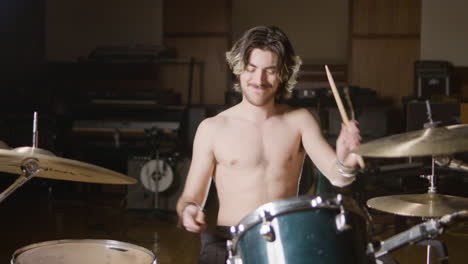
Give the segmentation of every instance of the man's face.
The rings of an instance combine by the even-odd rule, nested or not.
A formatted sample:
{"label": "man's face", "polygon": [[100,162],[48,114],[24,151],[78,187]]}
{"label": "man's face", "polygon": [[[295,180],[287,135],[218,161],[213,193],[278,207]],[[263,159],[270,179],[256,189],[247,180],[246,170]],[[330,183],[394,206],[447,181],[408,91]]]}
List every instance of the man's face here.
{"label": "man's face", "polygon": [[277,63],[278,59],[276,54],[268,50],[264,50],[256,48],[251,51],[248,63],[243,71],[240,75],[240,83],[243,96],[250,104],[257,106],[262,106],[274,101],[277,90],[280,83],[280,80],[278,72]]}

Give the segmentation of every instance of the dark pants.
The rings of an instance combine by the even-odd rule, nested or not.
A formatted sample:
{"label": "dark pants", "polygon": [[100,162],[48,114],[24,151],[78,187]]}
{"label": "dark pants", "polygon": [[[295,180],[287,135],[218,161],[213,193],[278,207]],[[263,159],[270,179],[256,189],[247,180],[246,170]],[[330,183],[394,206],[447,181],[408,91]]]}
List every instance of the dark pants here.
{"label": "dark pants", "polygon": [[201,232],[201,240],[202,246],[199,259],[198,264],[223,264],[227,261],[228,254],[226,246],[226,241],[232,238],[231,237],[228,226],[216,226],[216,229],[213,231]]}

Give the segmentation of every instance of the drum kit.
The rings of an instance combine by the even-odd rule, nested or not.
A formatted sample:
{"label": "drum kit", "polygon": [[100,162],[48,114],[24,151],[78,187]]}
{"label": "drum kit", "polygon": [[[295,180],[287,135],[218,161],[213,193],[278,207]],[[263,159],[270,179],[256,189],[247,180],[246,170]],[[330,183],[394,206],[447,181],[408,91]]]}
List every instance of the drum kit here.
{"label": "drum kit", "polygon": [[[367,207],[387,213],[403,216],[420,217],[424,222],[416,225],[383,241],[371,242],[369,236],[371,222],[370,215],[365,208],[359,206],[350,198],[346,198],[339,194],[335,196],[301,196],[270,203],[262,206],[247,216],[236,226],[231,227],[232,239],[227,242],[229,255],[228,264],[272,263],[382,263],[385,256],[397,249],[412,244],[427,246],[427,254],[426,263],[431,263],[431,251],[435,248],[442,263],[448,263],[448,256],[444,243],[434,239],[456,220],[468,220],[468,198],[445,195],[437,193],[435,163],[466,171],[467,165],[460,161],[452,160],[445,155],[468,151],[468,125],[456,125],[444,127],[431,127],[416,131],[399,134],[379,139],[363,144],[352,152],[362,157],[381,158],[402,158],[432,156],[432,175],[421,175],[429,181],[428,193],[386,196],[373,198],[367,201]],[[391,263],[395,262],[390,258]]]}
{"label": "drum kit", "polygon": [[[439,235],[456,219],[468,219],[468,198],[437,194],[435,162],[442,163],[440,156],[468,151],[468,124],[443,127],[430,127],[422,130],[395,135],[364,143],[353,152],[363,157],[392,158],[432,156],[432,174],[424,177],[429,180],[428,192],[423,194],[412,194],[377,197],[367,201],[368,207],[388,213],[405,216],[420,217],[425,221],[403,232],[377,243],[370,243],[369,234],[371,222],[369,213],[351,198],[340,195],[322,195],[314,196],[306,195],[273,202],[263,205],[243,218],[238,225],[231,227],[232,239],[227,241],[228,257],[227,264],[272,263],[325,263],[329,264],[344,263],[375,263],[380,258],[401,247],[415,243],[421,243],[427,246],[427,263],[430,263],[431,248],[435,246],[444,263],[448,263],[448,256],[434,238]],[[47,150],[38,148],[37,114],[35,112],[33,127],[33,143],[31,147],[21,147],[12,149],[0,140],[0,171],[20,175],[14,183],[0,194],[0,202],[22,185],[34,177],[94,183],[115,184],[134,184],[136,180],[120,173],[82,162],[56,156]],[[127,263],[156,264],[156,258],[152,252],[144,248],[128,243],[111,240],[81,239],[83,240],[57,240],[33,244],[19,249],[14,252],[11,263],[47,263],[51,264],[66,263]],[[456,168],[466,168],[465,163],[445,159],[444,165],[456,164]]]}
{"label": "drum kit", "polygon": [[[19,147],[12,149],[4,142],[0,140],[0,171],[20,175],[6,190],[0,194],[0,203],[25,183],[35,177],[92,183],[113,184],[136,184],[136,179],[130,177],[114,171],[90,164],[56,156],[51,152],[38,147],[37,113],[34,114],[32,146]],[[156,264],[155,255],[150,251],[142,247],[123,242],[112,240],[78,239],[80,240],[57,240],[38,243],[23,247],[15,251],[11,260],[11,264],[45,263],[52,264],[66,263],[70,264],[77,263],[105,263],[122,264],[127,263],[150,264]]]}

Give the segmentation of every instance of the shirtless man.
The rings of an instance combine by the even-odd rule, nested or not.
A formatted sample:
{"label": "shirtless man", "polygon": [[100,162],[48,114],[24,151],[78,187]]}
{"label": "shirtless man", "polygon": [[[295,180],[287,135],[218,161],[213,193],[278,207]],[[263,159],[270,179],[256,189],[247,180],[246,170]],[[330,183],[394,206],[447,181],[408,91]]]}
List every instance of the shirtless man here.
{"label": "shirtless man", "polygon": [[199,126],[194,140],[193,157],[184,190],[177,204],[177,212],[184,228],[191,232],[202,232],[206,228],[205,215],[202,209],[212,178],[216,185],[219,202],[219,210],[217,219],[218,235],[214,235],[202,233],[202,251],[199,263],[224,263],[226,248],[225,243],[228,227],[237,225],[242,218],[263,204],[282,199],[297,196],[301,170],[306,152],[323,174],[336,186],[346,186],[353,181],[357,159],[349,151],[360,144],[359,130],[355,121],[343,126],[337,141],[337,153],[333,150],[323,137],[317,121],[306,109],[295,109],[279,102],[288,97],[296,81],[296,77],[301,63],[285,34],[276,27],[261,27],[251,28],[240,38],[227,55],[228,63],[240,82],[234,87],[242,93],[242,102],[210,118],[205,119]]}

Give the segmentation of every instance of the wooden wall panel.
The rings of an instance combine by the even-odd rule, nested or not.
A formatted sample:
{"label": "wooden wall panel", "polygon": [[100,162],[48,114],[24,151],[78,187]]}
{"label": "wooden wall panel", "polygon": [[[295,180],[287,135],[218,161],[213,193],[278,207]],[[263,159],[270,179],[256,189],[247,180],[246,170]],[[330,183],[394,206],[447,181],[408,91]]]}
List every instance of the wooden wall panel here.
{"label": "wooden wall panel", "polygon": [[414,61],[420,59],[421,0],[353,0],[351,4],[350,49],[349,75],[351,84],[376,90],[379,95],[390,99],[397,108],[402,108],[402,97],[413,95],[414,83]]}
{"label": "wooden wall panel", "polygon": [[386,98],[391,98],[397,105],[401,103],[401,96],[408,96],[413,94],[414,74],[414,61],[418,59],[419,51],[419,40],[415,39],[354,39],[352,42],[352,59],[350,67],[350,80],[351,84],[376,90],[379,96]]}
{"label": "wooden wall panel", "polygon": [[208,33],[225,33],[230,31],[230,1],[224,0],[200,0],[196,1],[186,0],[166,0],[164,3],[164,33],[199,33],[203,32]]}
{"label": "wooden wall panel", "polygon": [[294,47],[295,51],[303,60],[305,64],[328,63],[336,63],[343,64],[347,63],[348,58],[349,22],[349,16],[350,0],[332,0],[322,1],[300,0],[291,1],[277,0],[236,0],[232,2],[232,34],[233,40],[237,40],[246,30],[254,26],[263,25],[275,25],[282,29],[288,36]]}
{"label": "wooden wall panel", "polygon": [[[228,70],[225,58],[225,53],[228,49],[228,40],[224,37],[167,37],[165,41],[166,46],[177,49],[177,57],[182,58],[188,58],[192,57],[204,64],[197,65],[194,77],[193,103],[197,104],[201,103],[208,104],[224,104],[224,93],[228,88]],[[166,67],[162,76],[163,87],[170,87],[175,91],[179,91],[182,95],[183,103],[186,103],[187,93],[187,86],[188,78],[186,66],[177,65],[172,67]]]}
{"label": "wooden wall panel", "polygon": [[[192,104],[224,104],[224,93],[229,87],[227,66],[225,60],[225,53],[230,47],[231,25],[231,0],[202,0],[198,1],[182,0],[165,0],[163,5],[164,21],[164,42],[166,46],[175,50],[179,59],[188,59],[193,58],[198,62],[195,67],[192,98]],[[187,85],[188,81],[188,73],[186,65],[174,65],[163,70],[162,81],[164,85],[182,94],[182,103],[187,103],[188,95]]]}
{"label": "wooden wall panel", "polygon": [[352,0],[352,33],[359,35],[389,34],[398,35],[419,35],[421,19],[421,0]]}

